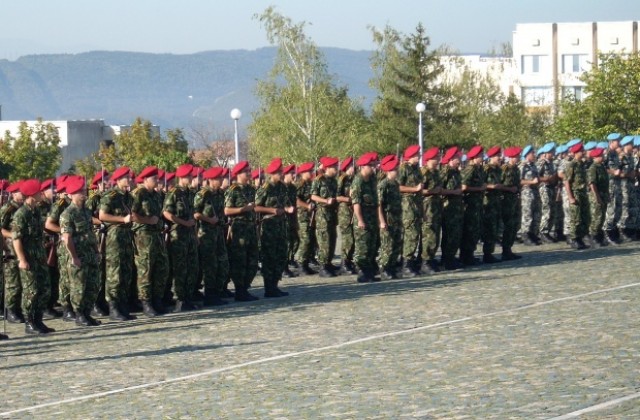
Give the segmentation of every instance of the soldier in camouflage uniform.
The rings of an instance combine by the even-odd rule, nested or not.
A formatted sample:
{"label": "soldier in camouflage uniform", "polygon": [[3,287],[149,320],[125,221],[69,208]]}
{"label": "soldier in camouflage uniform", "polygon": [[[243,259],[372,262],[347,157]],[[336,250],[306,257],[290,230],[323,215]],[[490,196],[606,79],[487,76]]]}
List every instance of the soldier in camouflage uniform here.
{"label": "soldier in camouflage uniform", "polygon": [[617,228],[622,212],[622,207],[621,168],[619,143],[621,137],[619,133],[611,133],[608,137],[609,143],[604,164],[609,176],[609,197],[606,217],[604,225],[605,239],[610,245],[618,245],[618,235]]}
{"label": "soldier in camouflage uniform", "polygon": [[521,180],[521,176],[518,163],[520,158],[521,149],[517,147],[506,148],[503,154],[509,161],[502,166],[502,175],[500,184],[502,184],[502,203],[501,212],[503,224],[502,245],[502,261],[515,260],[520,259],[520,256],[512,252],[512,247],[515,241],[520,217],[518,206],[520,202],[519,195]]}
{"label": "soldier in camouflage uniform", "polygon": [[224,211],[224,193],[221,189],[222,179],[222,167],[213,167],[203,172],[204,185],[196,195],[194,201],[194,216],[198,223],[198,254],[204,282],[204,306],[216,306],[228,304],[223,298],[227,296],[224,290],[226,280],[229,274],[229,261],[225,242],[226,238]]}
{"label": "soldier in camouflage uniform", "polygon": [[71,197],[71,203],[60,216],[60,226],[62,238],[69,254],[69,259],[66,267],[69,272],[71,304],[76,314],[76,324],[80,326],[96,326],[101,324],[90,315],[98,295],[99,289],[99,259],[98,244],[93,228],[93,218],[90,210],[85,207],[86,195],[86,188],[84,178],[80,177],[74,177],[66,182],[66,191]]}
{"label": "soldier in camouflage uniform", "polygon": [[473,256],[478,242],[481,236],[481,227],[483,204],[484,193],[486,189],[485,180],[485,176],[482,164],[483,160],[483,148],[480,146],[473,146],[467,154],[467,165],[463,170],[461,174],[461,178],[464,201],[463,232],[461,240],[460,251],[461,260],[464,265],[475,265],[480,262]]}
{"label": "soldier in camouflage uniform", "polygon": [[637,212],[636,200],[634,198],[634,188],[636,177],[635,163],[633,153],[633,136],[626,136],[621,140],[622,152],[620,155],[620,176],[621,180],[620,185],[622,194],[621,211],[621,216],[618,225],[620,239],[625,242],[629,242],[635,239],[635,228]]}
{"label": "soldier in camouflage uniform", "polygon": [[299,234],[300,242],[296,256],[296,261],[300,264],[302,273],[310,275],[318,273],[309,267],[309,263],[313,256],[314,249],[314,245],[316,241],[315,234],[315,224],[316,204],[311,199],[311,188],[312,184],[311,177],[311,172],[314,166],[312,162],[308,162],[301,165],[297,168],[297,173],[299,177],[296,187],[297,217],[299,228]]}
{"label": "soldier in camouflage uniform", "polygon": [[338,208],[337,195],[337,183],[336,176],[337,172],[338,158],[324,157],[320,159],[324,169],[324,174],[316,177],[313,182],[311,188],[311,199],[316,203],[317,207],[315,218],[316,228],[316,235],[318,243],[318,259],[321,269],[319,273],[320,277],[335,277],[337,269],[331,264],[335,251],[337,236],[337,212]]}
{"label": "soldier in camouflage uniform", "polygon": [[[354,208],[354,223],[356,227],[354,232],[355,240],[355,261],[359,270],[357,282],[365,282],[376,281],[376,256],[380,224],[382,221],[379,217],[377,186],[376,178],[372,167],[375,163],[375,156],[369,152],[358,159],[357,164],[359,168],[359,172],[354,179],[350,189],[350,195]],[[390,260],[385,265],[396,263]]]}
{"label": "soldier in camouflage uniform", "polygon": [[540,232],[539,236],[542,242],[549,243],[555,242],[552,235],[556,222],[556,212],[557,206],[555,205],[557,192],[557,171],[553,159],[553,153],[554,143],[547,143],[538,151],[540,155],[537,164],[540,184],[541,212]]}
{"label": "soldier in camouflage uniform", "polygon": [[589,187],[589,198],[591,218],[591,222],[589,227],[590,245],[593,249],[599,246],[605,246],[609,243],[604,239],[603,225],[605,220],[607,205],[609,198],[609,176],[606,169],[603,164],[603,154],[604,150],[600,148],[596,148],[590,152],[590,156],[594,161],[587,171],[587,180]]}
{"label": "soldier in camouflage uniform", "polygon": [[[45,246],[47,270],[49,277],[49,283],[51,288],[49,294],[50,298],[47,307],[44,312],[44,319],[60,318],[62,314],[54,308],[58,300],[59,294],[59,274],[56,253],[56,236],[45,232],[43,241]],[[54,179],[47,179],[41,185],[41,189],[42,195],[40,200],[36,203],[40,215],[43,228],[44,228],[47,216],[50,213],[55,196],[54,191],[55,184]]]}
{"label": "soldier in camouflage uniform", "polygon": [[554,206],[555,219],[553,227],[554,236],[553,237],[554,241],[562,241],[566,240],[564,233],[564,221],[565,217],[563,205],[563,185],[560,179],[560,174],[561,168],[563,168],[566,155],[566,149],[564,145],[556,147],[556,155],[554,161],[554,165],[556,169],[556,189],[555,198],[553,202]]}
{"label": "soldier in camouflage uniform", "polygon": [[137,273],[138,297],[142,301],[143,313],[149,317],[154,317],[163,311],[162,299],[169,276],[169,263],[166,248],[162,236],[163,227],[162,212],[163,205],[160,195],[155,189],[157,182],[157,175],[158,171],[156,167],[151,166],[142,170],[139,176],[143,181],[132,193],[132,204],[131,211],[133,223],[132,230],[134,234],[134,259]]}
{"label": "soldier in camouflage uniform", "polygon": [[350,196],[350,188],[354,178],[355,169],[353,165],[353,157],[347,157],[340,165],[341,174],[338,179],[338,188],[337,199],[339,204],[338,213],[338,224],[340,229],[342,256],[342,264],[340,270],[341,274],[357,274],[357,270],[353,261],[355,249],[353,217],[353,208]]}
{"label": "soldier in camouflage uniform", "polygon": [[262,214],[262,220],[260,226],[260,235],[262,246],[262,266],[261,271],[265,289],[264,298],[273,298],[285,296],[290,294],[279,289],[278,284],[282,277],[282,273],[287,265],[287,252],[288,248],[287,237],[287,225],[286,214],[294,214],[294,207],[289,198],[286,186],[281,182],[282,176],[282,162],[280,158],[274,158],[266,169],[265,172],[269,178],[256,193],[255,204],[255,212]]}
{"label": "soldier in camouflage uniform", "polygon": [[582,238],[588,234],[590,220],[589,203],[587,193],[587,176],[583,159],[584,152],[582,142],[571,147],[570,152],[574,154],[574,158],[565,168],[563,181],[569,203],[570,203],[571,219],[570,231],[571,247],[579,250],[587,248]]}
{"label": "soldier in camouflage uniform", "polygon": [[483,263],[492,263],[501,262],[492,255],[495,251],[495,246],[498,241],[498,222],[501,218],[501,211],[503,190],[502,183],[502,169],[500,163],[500,147],[496,146],[487,151],[487,156],[489,160],[484,166],[484,170],[486,186],[486,191],[484,195],[482,213],[482,227],[483,259]]}
{"label": "soldier in camouflage uniform", "polygon": [[522,215],[520,232],[524,245],[539,245],[540,241],[537,235],[539,231],[541,216],[541,201],[539,189],[540,183],[538,169],[535,163],[535,152],[531,145],[525,147],[522,153],[524,160],[521,166],[521,203]]}
{"label": "soldier in camouflage uniform", "polygon": [[25,333],[37,335],[56,331],[43,324],[43,313],[49,303],[50,295],[50,286],[46,263],[43,234],[43,225],[37,204],[41,197],[40,189],[41,183],[36,179],[30,179],[20,184],[20,190],[25,197],[23,205],[15,212],[11,225],[14,249],[19,263],[19,273],[22,290],[22,310],[26,318]]}
{"label": "soldier in camouflage uniform", "polygon": [[459,261],[454,258],[459,248],[462,235],[463,214],[464,208],[461,177],[459,169],[460,165],[459,149],[455,146],[447,150],[441,161],[442,165],[446,165],[443,170],[442,183],[443,206],[442,219],[442,264],[446,270],[454,270],[462,267]]}
{"label": "soldier in camouflage uniform", "polygon": [[386,177],[382,181],[378,182],[377,192],[379,203],[378,214],[381,242],[380,250],[378,260],[382,279],[385,280],[400,278],[396,271],[398,259],[402,251],[402,213],[401,196],[399,186],[397,179],[398,170],[398,158],[394,155],[389,155],[381,160],[381,169],[386,173]]}
{"label": "soldier in camouflage uniform", "polygon": [[423,265],[421,272],[426,273],[430,271],[438,271],[439,269],[436,259],[436,253],[440,245],[442,218],[442,210],[443,202],[441,194],[442,186],[442,179],[438,164],[439,148],[433,147],[425,152],[423,156],[423,166],[421,171],[423,176],[423,213],[424,217],[422,227],[422,255]]}
{"label": "soldier in camouflage uniform", "polygon": [[398,176],[398,181],[400,185],[400,191],[402,195],[403,239],[403,249],[402,253],[403,261],[403,268],[402,273],[403,277],[412,277],[420,273],[419,259],[417,253],[420,242],[420,238],[423,218],[422,211],[423,202],[422,192],[423,188],[422,184],[423,178],[419,168],[420,158],[420,147],[417,145],[411,145],[405,150],[403,155],[404,161],[400,166]]}
{"label": "soldier in camouflage uniform", "polygon": [[12,221],[16,211],[23,205],[24,199],[22,194],[19,190],[20,182],[16,182],[10,186],[7,190],[11,195],[11,199],[0,210],[0,218],[4,247],[4,253],[3,270],[5,285],[4,307],[6,312],[6,320],[12,323],[25,323],[24,317],[21,311],[22,289],[17,259],[12,240]]}
{"label": "soldier in camouflage uniform", "polygon": [[171,223],[170,234],[171,239],[168,252],[171,263],[171,276],[173,283],[173,290],[176,301],[174,312],[197,309],[193,302],[193,295],[196,286],[198,271],[198,256],[197,252],[196,223],[193,208],[194,198],[190,189],[193,166],[188,163],[177,168],[176,173],[179,185],[169,190],[164,201],[163,216]]}
{"label": "soldier in camouflage uniform", "polygon": [[225,215],[230,218],[231,225],[227,240],[227,248],[229,257],[230,275],[235,287],[235,301],[253,301],[259,299],[248,292],[250,286],[258,270],[258,240],[256,232],[255,199],[255,190],[250,183],[250,170],[247,161],[241,161],[235,165],[232,171],[232,177],[236,177],[236,181],[228,190],[225,195]]}
{"label": "soldier in camouflage uniform", "polygon": [[[298,264],[295,261],[295,255],[298,249],[300,242],[297,215],[297,210],[292,213],[286,213],[287,231],[287,241],[288,245],[287,256],[287,264],[282,274],[283,278],[288,278],[297,277],[297,274],[292,271],[289,266],[299,268]],[[283,182],[286,188],[289,201],[295,209],[297,205],[297,188],[294,182],[295,169],[295,165],[291,164],[283,168]]]}
{"label": "soldier in camouflage uniform", "polygon": [[133,250],[133,233],[131,229],[131,214],[132,198],[129,192],[129,167],[122,167],[114,171],[111,180],[117,185],[102,197],[99,210],[99,218],[105,225],[106,231],[105,261],[106,273],[105,296],[109,306],[109,319],[122,321],[132,319],[129,314],[129,292],[133,278],[134,255]]}

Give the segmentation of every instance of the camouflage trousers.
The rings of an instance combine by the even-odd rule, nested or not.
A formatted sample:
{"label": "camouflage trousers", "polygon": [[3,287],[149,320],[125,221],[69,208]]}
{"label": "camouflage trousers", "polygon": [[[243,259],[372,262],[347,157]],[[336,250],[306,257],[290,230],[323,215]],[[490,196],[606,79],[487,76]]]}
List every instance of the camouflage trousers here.
{"label": "camouflage trousers", "polygon": [[573,223],[572,216],[573,214],[571,209],[572,207],[569,202],[567,192],[563,187],[562,194],[562,206],[564,217],[563,228],[563,232],[565,236],[570,237],[571,233],[571,227]]}
{"label": "camouflage trousers", "polygon": [[569,233],[571,239],[581,239],[589,233],[590,217],[590,213],[588,197],[586,191],[574,191],[573,194],[575,198],[576,202],[574,205],[570,205],[571,219],[571,223]]}
{"label": "camouflage trousers", "polygon": [[437,251],[440,245],[442,217],[442,200],[438,197],[433,196],[425,199],[423,211],[424,211],[424,219],[422,225],[422,260],[431,260],[435,259]]}
{"label": "camouflage trousers", "polygon": [[416,259],[418,249],[420,245],[420,236],[422,232],[422,227],[423,219],[421,206],[419,207],[414,197],[403,195],[402,200],[403,235],[403,244],[402,255],[405,262],[411,261]]}
{"label": "camouflage trousers", "polygon": [[557,208],[556,203],[556,188],[544,186],[540,188],[541,208],[541,218],[539,230],[541,234],[550,234],[554,232],[554,229],[557,223],[556,218],[557,218],[556,213]]}
{"label": "camouflage trousers", "polygon": [[169,262],[165,245],[160,232],[146,231],[139,231],[134,233],[135,248],[134,253],[134,260],[136,268],[138,289],[138,296],[141,301],[150,301],[163,298],[165,286],[169,277]]}
{"label": "camouflage trousers", "polygon": [[520,200],[517,194],[505,192],[502,197],[501,214],[503,224],[502,241],[502,246],[503,252],[506,250],[511,250],[516,238],[518,229],[518,224],[521,219],[519,209]]}
{"label": "camouflage trousers", "polygon": [[381,245],[380,245],[378,261],[380,268],[385,270],[390,269],[394,269],[402,250],[402,227],[398,224],[389,224],[386,229],[379,230],[380,240]]}
{"label": "camouflage trousers", "polygon": [[286,214],[287,232],[287,241],[288,245],[287,256],[287,261],[291,261],[295,260],[295,256],[297,252],[300,242],[298,221],[297,218],[297,214]]}
{"label": "camouflage trousers", "polygon": [[105,293],[105,298],[107,302],[113,302],[117,305],[123,305],[128,304],[129,298],[129,292],[133,278],[134,255],[133,248],[133,234],[130,229],[123,227],[118,227],[114,226],[109,228],[107,233],[106,244],[105,269],[106,270]]}
{"label": "camouflage trousers", "polygon": [[590,213],[591,221],[589,227],[589,234],[593,238],[597,236],[602,233],[605,220],[607,212],[607,204],[605,200],[601,200],[601,203],[598,202],[594,194],[590,192],[589,197],[590,209]]}
{"label": "camouflage trousers", "polygon": [[471,193],[465,200],[463,219],[463,229],[460,246],[461,256],[467,258],[472,256],[475,251],[478,242],[481,236],[482,209],[482,194],[475,193]]}
{"label": "camouflage trousers", "polygon": [[99,291],[99,263],[96,254],[91,254],[87,253],[78,255],[81,262],[81,267],[74,266],[70,257],[67,264],[67,269],[69,277],[69,287],[71,304],[75,312],[85,314],[89,313],[93,307],[97,299]]}
{"label": "camouflage trousers", "polygon": [[318,260],[321,266],[330,264],[335,254],[335,251],[337,239],[337,224],[333,222],[328,221],[322,217],[320,213],[318,213],[316,219],[316,236],[318,244]]}
{"label": "camouflage trousers", "polygon": [[380,232],[377,217],[377,207],[368,207],[362,206],[362,214],[365,224],[365,228],[361,229],[357,227],[354,230],[355,247],[354,256],[354,260],[357,266],[362,270],[366,270],[375,269],[376,263],[377,246],[379,241],[379,236]]}
{"label": "camouflage trousers", "polygon": [[496,194],[490,196],[488,195],[483,206],[482,215],[482,233],[481,237],[483,242],[483,254],[493,254],[495,251],[495,246],[498,240],[498,228],[499,220],[501,220],[501,197]]}
{"label": "camouflage trousers", "polygon": [[20,275],[20,271],[18,267],[18,261],[15,257],[11,257],[3,262],[3,274],[5,281],[5,291],[4,302],[5,308],[15,311],[17,311],[20,307],[22,299],[22,285]]}
{"label": "camouflage trousers", "polygon": [[342,262],[351,262],[354,260],[355,244],[355,239],[353,221],[353,216],[350,208],[344,208],[342,203],[339,210],[338,219],[338,225],[340,230],[341,240],[341,250]]}
{"label": "camouflage trousers", "polygon": [[23,315],[32,317],[39,313],[42,313],[48,306],[50,297],[51,289],[47,267],[44,261],[36,261],[32,258],[28,258],[30,267],[28,270],[19,269],[20,280],[22,287],[22,301],[21,303]]}
{"label": "camouflage trousers", "polygon": [[200,236],[198,249],[199,265],[203,275],[205,296],[212,296],[223,297],[222,292],[225,285],[225,282],[229,275],[229,261],[225,242],[224,231],[223,227],[218,227],[205,233]]}
{"label": "camouflage trousers", "polygon": [[258,239],[254,222],[234,220],[231,226],[230,238],[227,242],[227,248],[229,260],[229,274],[235,286],[236,290],[245,290],[249,288],[258,270]]}
{"label": "camouflage trousers", "polygon": [[195,291],[199,271],[198,267],[197,240],[194,229],[179,226],[171,231],[171,240],[168,253],[171,264],[171,277],[173,288],[174,297],[180,301],[190,301]]}
{"label": "camouflage trousers", "polygon": [[604,229],[608,231],[614,230],[618,227],[622,214],[622,207],[623,197],[621,183],[621,179],[609,179],[609,199],[607,207]]}
{"label": "camouflage trousers", "polygon": [[442,217],[442,258],[445,260],[454,258],[460,246],[462,235],[463,213],[463,203],[461,198],[456,197],[446,199],[444,203]]}
{"label": "camouflage trousers", "polygon": [[521,195],[521,205],[522,213],[520,233],[523,238],[528,234],[537,235],[540,229],[541,213],[541,199],[539,191],[533,188],[523,188]]}
{"label": "camouflage trousers", "polygon": [[301,263],[306,261],[308,262],[314,256],[316,239],[315,238],[315,229],[309,225],[310,222],[307,217],[304,218],[298,217],[299,235],[299,244],[295,259],[297,261]]}
{"label": "camouflage trousers", "polygon": [[621,183],[622,200],[621,207],[621,215],[618,227],[621,229],[634,229],[636,228],[638,208],[638,201],[635,196],[634,191],[634,186],[633,181],[623,179]]}
{"label": "camouflage trousers", "polygon": [[64,309],[71,309],[70,290],[70,285],[68,265],[69,261],[69,254],[66,248],[64,241],[60,240],[57,246],[57,256],[59,271],[59,301]]}
{"label": "camouflage trousers", "polygon": [[288,247],[287,240],[287,230],[285,217],[281,216],[277,216],[263,219],[261,226],[261,241],[263,245],[262,263],[261,270],[264,283],[265,291],[270,291],[277,287],[277,282],[282,278],[282,274],[287,265],[287,251]]}

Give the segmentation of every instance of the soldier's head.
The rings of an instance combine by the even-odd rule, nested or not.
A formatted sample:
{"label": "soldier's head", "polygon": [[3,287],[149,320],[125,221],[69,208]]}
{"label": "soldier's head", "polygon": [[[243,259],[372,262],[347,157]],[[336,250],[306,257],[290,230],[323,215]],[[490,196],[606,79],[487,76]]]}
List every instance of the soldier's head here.
{"label": "soldier's head", "polygon": [[380,169],[385,172],[388,179],[392,180],[396,179],[398,172],[397,167],[398,169],[399,162],[396,155],[388,155],[381,160],[380,165]]}
{"label": "soldier's head", "polygon": [[604,149],[602,148],[595,148],[589,152],[589,157],[596,163],[602,163],[602,162],[604,158]]}
{"label": "soldier's head", "polygon": [[265,170],[266,174],[270,176],[270,182],[275,184],[281,182],[282,178],[283,169],[282,160],[276,157],[270,163]]}
{"label": "soldier's head", "polygon": [[231,171],[231,177],[236,178],[236,182],[243,185],[249,181],[250,177],[250,169],[249,165],[247,161],[242,161],[237,163]]}
{"label": "soldier's head", "polygon": [[54,192],[53,187],[54,183],[54,179],[48,179],[41,183],[40,191],[42,192],[43,198],[45,198],[49,201],[53,201]]}
{"label": "soldier's head", "polygon": [[79,204],[83,204],[86,199],[86,193],[87,189],[84,177],[80,176],[74,176],[68,178],[65,184],[67,193],[71,198],[72,202]]}
{"label": "soldier's head", "polygon": [[410,164],[415,166],[416,164],[417,166],[420,161],[420,146],[418,145],[409,145],[405,150],[403,154],[403,159]]}
{"label": "soldier's head", "polygon": [[573,154],[574,159],[579,160],[581,160],[584,156],[584,146],[582,143],[578,143],[571,147],[569,151]]}
{"label": "soldier's head", "polygon": [[129,167],[124,166],[115,170],[112,175],[111,180],[118,188],[124,191],[128,190],[130,187],[130,179],[131,181],[130,175],[131,171]]}
{"label": "soldier's head", "polygon": [[158,168],[154,166],[150,166],[143,169],[138,176],[139,179],[141,179],[144,186],[147,190],[153,190],[157,187],[158,183],[157,174],[158,176]]}
{"label": "soldier's head", "polygon": [[509,147],[505,149],[503,153],[504,157],[508,159],[508,162],[507,160],[509,166],[514,166],[518,165],[518,164],[522,150],[520,147],[515,146],[513,147]]}
{"label": "soldier's head", "polygon": [[296,169],[294,164],[290,164],[292,165],[285,166],[283,169],[283,181],[288,184],[293,182],[295,177],[295,169]]}
{"label": "soldier's head", "polygon": [[19,191],[21,192],[24,197],[24,204],[32,207],[41,201],[42,196],[41,191],[41,184],[39,180],[35,179],[30,179],[23,181],[20,185]]}
{"label": "soldier's head", "polygon": [[178,181],[178,185],[183,188],[188,188],[186,187],[192,186],[192,179],[194,171],[194,166],[190,164],[184,164],[175,169],[177,170],[175,171]]}

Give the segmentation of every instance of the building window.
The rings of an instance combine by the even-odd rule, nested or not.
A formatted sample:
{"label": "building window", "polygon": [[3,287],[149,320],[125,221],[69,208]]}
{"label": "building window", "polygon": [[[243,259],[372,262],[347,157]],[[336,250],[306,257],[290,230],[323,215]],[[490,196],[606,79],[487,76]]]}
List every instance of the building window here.
{"label": "building window", "polygon": [[521,58],[521,74],[540,73],[542,68],[543,67],[547,56],[541,55],[522,55]]}
{"label": "building window", "polygon": [[570,99],[568,100],[574,99],[580,101],[583,99],[583,87],[581,86],[563,86],[562,91],[562,95],[563,99]]}
{"label": "building window", "polygon": [[562,56],[562,73],[580,73],[588,70],[587,68],[588,64],[587,59],[589,55],[583,54],[566,54]]}
{"label": "building window", "polygon": [[549,105],[553,103],[553,88],[550,86],[536,86],[534,87],[523,87],[521,93],[522,91],[522,101],[525,106],[542,106]]}

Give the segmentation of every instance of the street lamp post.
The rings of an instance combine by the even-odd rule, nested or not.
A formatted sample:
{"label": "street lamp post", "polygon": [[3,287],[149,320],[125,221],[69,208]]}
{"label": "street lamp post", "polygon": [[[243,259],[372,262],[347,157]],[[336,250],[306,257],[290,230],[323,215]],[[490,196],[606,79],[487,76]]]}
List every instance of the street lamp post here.
{"label": "street lamp post", "polygon": [[423,144],[423,132],[422,115],[426,109],[426,105],[421,102],[416,105],[416,110],[419,114],[419,118],[418,135],[419,139],[420,157],[419,165],[422,167]]}
{"label": "street lamp post", "polygon": [[236,165],[239,161],[239,150],[238,127],[238,121],[240,118],[242,114],[240,110],[236,108],[235,108],[231,111],[230,115],[231,117],[234,121],[234,133],[235,155],[235,163]]}

